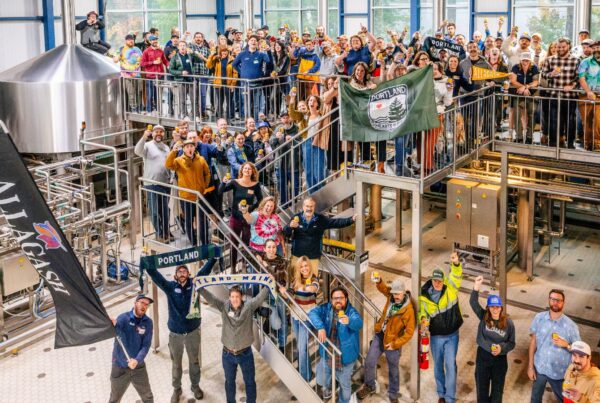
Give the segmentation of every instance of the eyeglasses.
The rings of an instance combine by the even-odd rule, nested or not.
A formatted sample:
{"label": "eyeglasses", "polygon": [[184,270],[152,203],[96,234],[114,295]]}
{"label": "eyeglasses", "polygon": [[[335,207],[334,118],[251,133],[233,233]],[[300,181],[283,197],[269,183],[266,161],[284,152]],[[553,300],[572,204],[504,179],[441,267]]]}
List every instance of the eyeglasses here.
{"label": "eyeglasses", "polygon": [[565,301],[562,299],[557,298],[549,297],[550,302],[560,303]]}
{"label": "eyeglasses", "polygon": [[429,58],[425,57],[423,57],[418,60],[420,61],[429,61]]}
{"label": "eyeglasses", "polygon": [[341,296],[343,297],[333,297],[330,299],[335,300],[345,300],[345,297]]}

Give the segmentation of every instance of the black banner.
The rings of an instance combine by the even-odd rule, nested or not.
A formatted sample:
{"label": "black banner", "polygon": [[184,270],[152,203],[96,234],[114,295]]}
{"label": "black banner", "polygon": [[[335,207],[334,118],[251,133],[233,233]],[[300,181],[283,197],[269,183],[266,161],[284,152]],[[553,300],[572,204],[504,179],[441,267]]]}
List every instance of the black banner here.
{"label": "black banner", "polygon": [[448,57],[453,55],[458,57],[460,61],[465,58],[466,54],[465,49],[461,45],[445,40],[437,39],[434,37],[427,37],[423,44],[423,50],[427,52],[433,61],[439,61],[439,52],[443,49],[447,51]]}
{"label": "black banner", "polygon": [[2,164],[0,171],[0,210],[5,216],[24,253],[34,267],[44,279],[53,299],[56,311],[55,348],[90,344],[116,336],[114,328],[99,298],[41,194],[9,135],[0,130],[0,160]]}

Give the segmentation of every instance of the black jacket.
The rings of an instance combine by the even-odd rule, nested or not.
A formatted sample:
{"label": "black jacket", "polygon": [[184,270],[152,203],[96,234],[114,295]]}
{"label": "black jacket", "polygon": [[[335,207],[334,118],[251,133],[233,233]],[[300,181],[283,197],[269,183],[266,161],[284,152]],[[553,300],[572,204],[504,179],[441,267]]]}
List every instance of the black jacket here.
{"label": "black jacket", "polygon": [[304,220],[303,213],[298,213],[293,217],[299,217],[300,221],[300,226],[295,229],[291,228],[289,224],[284,227],[283,231],[285,235],[292,238],[292,255],[297,257],[306,256],[310,259],[317,259],[321,257],[322,253],[322,240],[324,232],[328,229],[335,228],[343,228],[352,225],[354,221],[352,217],[335,219],[321,214],[315,213],[311,221],[308,223]]}

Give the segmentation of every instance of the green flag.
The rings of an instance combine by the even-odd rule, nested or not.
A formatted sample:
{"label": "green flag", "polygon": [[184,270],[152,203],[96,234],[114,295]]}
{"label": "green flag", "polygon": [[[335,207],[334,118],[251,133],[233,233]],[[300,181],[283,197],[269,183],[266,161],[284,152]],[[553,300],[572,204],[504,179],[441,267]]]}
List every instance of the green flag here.
{"label": "green flag", "polygon": [[381,83],[375,89],[367,90],[359,90],[340,80],[341,114],[341,131],[343,140],[369,142],[392,139],[403,135],[439,127],[439,122],[435,102],[432,67],[428,66],[392,80]]}

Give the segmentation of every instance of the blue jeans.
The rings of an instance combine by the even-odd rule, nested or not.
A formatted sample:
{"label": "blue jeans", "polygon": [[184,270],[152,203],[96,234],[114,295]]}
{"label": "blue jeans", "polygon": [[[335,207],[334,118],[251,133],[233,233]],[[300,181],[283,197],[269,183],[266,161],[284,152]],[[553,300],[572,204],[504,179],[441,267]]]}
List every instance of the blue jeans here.
{"label": "blue jeans", "polygon": [[222,357],[222,362],[225,378],[225,385],[226,399],[227,403],[236,403],[236,377],[238,364],[240,366],[245,386],[247,403],[256,403],[256,397],[257,395],[255,379],[255,368],[252,350],[251,346],[244,352],[238,355],[234,355],[223,350]]}
{"label": "blue jeans", "polygon": [[[247,96],[250,104],[246,106],[248,110],[248,114],[251,114],[255,121],[258,121],[258,117],[259,113],[264,112],[265,106],[265,102],[264,91],[262,87],[250,86],[246,83],[244,83],[244,95],[241,97]],[[244,102],[242,100],[242,105]],[[246,114],[243,115],[246,117]]]}
{"label": "blue jeans", "polygon": [[309,140],[302,143],[303,166],[305,173],[309,195],[313,193],[323,186],[323,182],[326,177],[326,171],[327,167],[326,160],[326,151],[320,148],[312,145],[312,141]]}
{"label": "blue jeans", "polygon": [[293,194],[290,194],[290,189],[288,188],[292,186],[292,173],[291,169],[281,168],[276,168],[276,174],[278,182],[278,186],[280,202],[280,207],[285,208],[288,201],[295,197],[299,194],[300,184],[300,174],[299,170],[294,170],[293,175]]}
{"label": "blue jeans", "polygon": [[169,225],[169,200],[170,190],[164,186],[156,185],[149,185],[144,187],[149,190],[148,195],[148,205],[151,215],[151,221],[157,237],[163,238],[167,238],[170,236]]}
{"label": "blue jeans", "polygon": [[278,345],[281,350],[285,347],[287,339],[287,329],[288,331],[287,322],[286,307],[282,299],[283,298],[278,298],[275,303],[270,297],[270,308],[275,309],[279,318],[281,322],[281,326],[279,330],[276,330],[277,334]]}
{"label": "blue jeans", "polygon": [[[185,231],[189,241],[194,246],[198,246],[198,236],[197,232],[199,232],[201,244],[205,245],[208,244],[208,222],[202,210],[196,207],[195,202],[180,200],[181,211],[184,213],[184,221]],[[193,228],[195,223],[198,228]]]}
{"label": "blue jeans", "polygon": [[208,86],[207,84],[208,82],[208,78],[199,78],[198,81],[200,100],[198,107],[199,109],[200,114],[204,114],[206,111],[206,98]]}
{"label": "blue jeans", "polygon": [[562,389],[563,379],[557,380],[552,379],[536,371],[536,379],[533,384],[532,388],[531,399],[531,403],[542,403],[542,399],[545,389],[546,383],[549,383],[552,390],[553,391],[558,402],[563,402]]}
{"label": "blue jeans", "polygon": [[157,89],[154,80],[148,79],[146,82],[146,110],[149,114],[154,109],[158,109],[157,104]]}
{"label": "blue jeans", "polygon": [[[308,383],[312,377],[311,365],[310,361],[310,357],[308,353],[308,331],[306,327],[302,325],[300,320],[292,318],[292,324],[293,330],[296,340],[298,352],[299,371],[302,376]],[[307,321],[303,323],[308,326],[309,322]]]}
{"label": "blue jeans", "polygon": [[399,372],[399,361],[401,353],[401,349],[395,350],[385,350],[383,346],[383,333],[381,332],[374,337],[365,360],[365,378],[364,383],[371,388],[375,388],[376,372],[377,363],[381,354],[385,353],[389,372],[389,380],[388,395],[390,400],[394,400],[398,397],[400,373]]}
{"label": "blue jeans", "polygon": [[449,335],[439,336],[431,336],[431,348],[434,364],[434,374],[436,382],[438,396],[445,399],[446,403],[451,403],[455,402],[457,370],[456,360],[459,338],[459,334],[457,330],[456,332]]}
{"label": "blue jeans", "polygon": [[[354,366],[354,361],[353,363],[342,366],[342,368],[336,368],[336,380],[339,385],[340,391],[338,398],[338,403],[349,403],[352,394],[351,384],[352,386],[351,378]],[[320,367],[317,372],[317,384],[327,389],[331,389],[331,374],[332,370],[327,360],[322,357],[319,363]]]}

